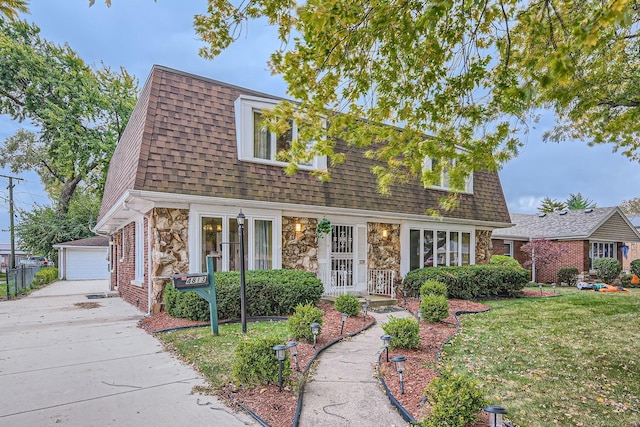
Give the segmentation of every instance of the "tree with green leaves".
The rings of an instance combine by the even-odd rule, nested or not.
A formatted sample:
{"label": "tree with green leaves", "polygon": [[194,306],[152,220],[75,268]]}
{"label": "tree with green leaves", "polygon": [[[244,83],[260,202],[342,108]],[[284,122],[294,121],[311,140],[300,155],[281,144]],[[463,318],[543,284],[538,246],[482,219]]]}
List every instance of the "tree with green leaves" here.
{"label": "tree with green leaves", "polygon": [[622,201],[620,205],[621,210],[627,215],[640,215],[640,197],[634,198]]}
{"label": "tree with green leaves", "polygon": [[565,202],[567,210],[581,210],[588,209],[596,207],[596,203],[586,198],[580,193],[574,194],[572,192]]}
{"label": "tree with green leaves", "polygon": [[20,211],[20,220],[16,227],[16,233],[20,240],[22,248],[32,253],[55,259],[55,252],[53,245],[59,243],[95,236],[91,229],[95,226],[100,206],[101,199],[93,192],[84,189],[75,193],[71,201],[67,212],[62,212],[53,206],[35,206],[29,211]]}
{"label": "tree with green leaves", "polygon": [[27,0],[0,0],[0,15],[4,15],[7,19],[11,20],[15,20],[20,12],[25,13],[29,13],[28,4]]}
{"label": "tree with green leaves", "polygon": [[[368,1],[324,0],[255,0],[234,5],[228,0],[209,0],[208,13],[195,16],[195,29],[205,44],[200,54],[212,59],[240,37],[251,20],[264,19],[276,27],[283,47],[272,54],[269,65],[273,73],[282,75],[296,104],[282,102],[267,118],[270,129],[281,132],[289,128],[288,118],[293,118],[301,130],[287,157],[292,162],[287,172],[295,172],[297,163],[305,163],[312,155],[327,155],[333,163],[344,161],[344,153],[335,152],[335,141],[341,139],[357,147],[369,147],[368,156],[380,160],[375,170],[383,193],[395,183],[419,177],[425,185],[435,185],[445,170],[452,188],[463,189],[466,177],[475,170],[495,170],[517,153],[521,144],[515,132],[526,131],[531,112],[540,106],[554,109],[562,123],[547,136],[558,140],[568,136],[585,139],[590,143],[612,142],[630,158],[638,155],[638,85],[640,81],[636,28],[639,14],[633,0],[584,0],[579,2],[556,0],[533,2],[523,0],[423,1],[414,0]],[[434,160],[430,169],[424,167],[426,157]],[[318,141],[310,148],[304,141]]]}
{"label": "tree with green leaves", "polygon": [[21,129],[3,142],[0,154],[0,167],[8,165],[15,174],[29,169],[36,171],[59,211],[66,212],[77,188],[84,186],[101,195],[109,161],[137,99],[137,80],[121,68],[117,73],[108,68],[94,69],[85,64],[68,45],[59,46],[40,38],[38,27],[22,21],[10,22],[0,20],[0,113],[9,115],[14,120],[31,123],[33,130]]}
{"label": "tree with green leaves", "polygon": [[538,208],[538,212],[543,213],[549,213],[557,211],[562,211],[566,209],[565,203],[548,197],[546,197],[541,200],[540,205]]}

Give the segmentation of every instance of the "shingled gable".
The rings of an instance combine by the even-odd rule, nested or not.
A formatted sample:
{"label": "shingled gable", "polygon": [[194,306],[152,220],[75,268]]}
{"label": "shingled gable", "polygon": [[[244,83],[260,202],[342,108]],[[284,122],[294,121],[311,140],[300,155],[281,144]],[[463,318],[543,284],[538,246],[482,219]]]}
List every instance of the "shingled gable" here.
{"label": "shingled gable", "polygon": [[[371,172],[372,160],[365,158],[363,150],[338,143],[335,150],[347,153],[347,159],[343,164],[329,169],[332,181],[323,183],[303,170],[289,177],[280,166],[237,160],[234,102],[241,94],[277,100],[272,96],[156,65],[152,70],[111,161],[98,222],[98,229],[116,212],[119,201],[126,201],[126,193],[138,190],[145,192],[244,200],[382,212],[423,215],[426,210],[436,208],[443,191],[424,189],[417,181],[411,185],[394,186],[391,196],[383,196],[377,192],[376,176]],[[473,174],[473,194],[461,194],[459,208],[442,213],[444,217],[492,227],[507,226],[510,220],[498,174],[480,171]]]}
{"label": "shingled gable", "polygon": [[511,214],[511,220],[514,226],[510,228],[494,230],[492,238],[497,239],[525,240],[534,239],[565,240],[607,240],[633,242],[640,241],[640,234],[618,207],[604,207],[584,210],[571,210],[541,214],[526,215],[522,214]]}

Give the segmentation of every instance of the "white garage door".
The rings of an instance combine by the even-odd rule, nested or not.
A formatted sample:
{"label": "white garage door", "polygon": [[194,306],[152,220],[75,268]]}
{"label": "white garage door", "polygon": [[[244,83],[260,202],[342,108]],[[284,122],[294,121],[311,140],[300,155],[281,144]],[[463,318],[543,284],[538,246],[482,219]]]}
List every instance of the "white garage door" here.
{"label": "white garage door", "polygon": [[88,249],[86,248],[68,248],[66,256],[67,265],[66,268],[66,280],[104,279],[108,279],[107,248]]}

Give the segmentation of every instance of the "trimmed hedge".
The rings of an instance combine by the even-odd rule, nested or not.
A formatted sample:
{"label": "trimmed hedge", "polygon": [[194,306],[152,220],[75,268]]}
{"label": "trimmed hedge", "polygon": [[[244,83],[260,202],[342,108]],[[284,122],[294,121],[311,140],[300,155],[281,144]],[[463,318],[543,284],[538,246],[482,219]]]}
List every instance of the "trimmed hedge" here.
{"label": "trimmed hedge", "polygon": [[403,283],[404,288],[408,290],[410,294],[417,295],[422,285],[429,280],[441,282],[446,285],[448,298],[456,299],[473,299],[481,297],[496,296],[500,295],[517,296],[530,280],[530,273],[527,269],[484,264],[475,265],[448,267],[428,267],[411,271],[405,276]]}
{"label": "trimmed hedge", "polygon": [[[271,337],[255,336],[244,340],[240,340],[235,350],[236,357],[232,367],[232,373],[233,377],[237,383],[247,386],[257,386],[278,383],[279,367],[273,348],[275,346],[283,343],[283,337]],[[287,356],[283,362],[283,382],[287,382],[292,372],[290,365],[290,360]]]}
{"label": "trimmed hedge", "polygon": [[617,259],[609,257],[595,259],[593,263],[593,268],[596,272],[600,279],[607,283],[612,283],[615,279],[619,277],[622,269],[621,263]]}
{"label": "trimmed hedge", "polygon": [[[246,271],[245,276],[245,287],[247,316],[251,317],[264,316],[278,316],[292,314],[297,305],[309,303],[316,304],[319,300],[323,292],[323,286],[321,282],[313,273],[296,270],[262,270],[258,271]],[[240,272],[219,272],[214,275],[215,280],[216,296],[219,319],[237,319],[241,317],[240,296]],[[194,292],[179,293],[170,285],[166,285],[164,295],[165,307],[169,314],[175,317],[182,317],[194,320],[209,321],[208,303]]]}
{"label": "trimmed hedge", "polygon": [[32,286],[37,286],[50,283],[54,281],[58,278],[58,269],[54,267],[48,267],[40,269],[34,276],[34,281],[32,282]]}

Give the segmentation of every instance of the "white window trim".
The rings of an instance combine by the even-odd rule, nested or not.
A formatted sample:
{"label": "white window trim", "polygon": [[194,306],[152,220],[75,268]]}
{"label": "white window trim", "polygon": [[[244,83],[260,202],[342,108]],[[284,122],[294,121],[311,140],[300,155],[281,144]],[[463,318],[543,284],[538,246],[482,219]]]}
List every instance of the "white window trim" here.
{"label": "white window trim", "polygon": [[[239,212],[239,208],[215,207],[201,205],[190,209],[189,222],[189,272],[200,272],[203,261],[201,251],[202,244],[201,227],[203,217],[211,217],[222,218],[222,228],[223,242],[229,234],[229,219],[236,219]],[[250,223],[250,232],[247,236],[247,245],[245,249],[248,262],[245,266],[246,270],[252,270],[254,258],[254,241],[253,234],[255,220],[267,220],[272,221],[272,237],[273,241],[272,258],[272,269],[282,269],[282,247],[281,242],[282,216],[279,211],[265,210],[249,210],[242,208],[245,215],[245,223]],[[222,244],[222,271],[228,271],[230,254],[229,244]]]}
{"label": "white window trim", "polygon": [[[507,256],[514,258],[514,241],[512,240],[504,240],[503,243],[503,245],[509,245],[509,253],[508,255],[504,254]],[[503,251],[504,253],[504,250]]]}
{"label": "white window trim", "polygon": [[[400,268],[402,277],[410,271],[410,262],[411,258],[410,247],[410,230],[420,230],[420,259],[424,259],[424,249],[422,240],[424,231],[429,230],[434,231],[434,235],[439,231],[447,232],[445,245],[446,251],[446,259],[449,259],[450,237],[449,232],[459,232],[458,238],[460,243],[462,238],[462,233],[469,233],[470,237],[470,244],[469,261],[470,265],[475,264],[475,247],[476,243],[475,228],[470,226],[464,226],[449,224],[438,224],[438,225],[413,222],[406,222],[401,225],[401,258],[401,263]],[[460,244],[458,250],[458,256],[459,262],[462,262],[462,245]]]}
{"label": "white window trim", "polygon": [[[440,185],[426,186],[426,188],[439,190],[454,191],[447,185],[443,185],[445,177],[445,171],[443,170],[440,177]],[[464,190],[456,190],[456,192],[464,193],[473,194],[473,171],[468,177],[465,186]],[[423,161],[423,168],[426,170],[432,170],[432,159],[426,156]]]}
{"label": "white window trim", "polygon": [[608,257],[617,258],[617,252],[618,250],[617,243],[612,241],[599,241],[593,240],[595,241],[589,241],[589,256],[591,260],[590,272],[591,271],[592,272],[596,271],[593,268],[593,264],[596,259],[602,258],[604,257],[594,257],[593,245],[596,244],[603,244],[612,245],[613,251],[613,253],[608,255],[610,256]]}
{"label": "white window trim", "polygon": [[135,278],[131,283],[137,286],[142,286],[144,283],[144,218],[140,217],[135,222],[134,242],[135,258]]}
{"label": "white window trim", "polygon": [[[264,98],[242,95],[234,102],[236,128],[237,150],[239,160],[285,167],[289,163],[271,159],[266,159],[255,157],[253,151],[254,136],[253,119],[253,114],[255,110],[271,110],[277,105],[278,101]],[[326,156],[315,156],[311,165],[298,165],[299,169],[304,170],[327,170],[327,160]],[[297,128],[294,123],[292,131],[293,138],[297,138]],[[275,150],[273,150],[272,156],[276,155]]]}

